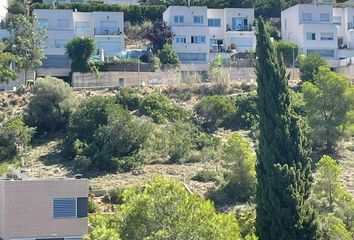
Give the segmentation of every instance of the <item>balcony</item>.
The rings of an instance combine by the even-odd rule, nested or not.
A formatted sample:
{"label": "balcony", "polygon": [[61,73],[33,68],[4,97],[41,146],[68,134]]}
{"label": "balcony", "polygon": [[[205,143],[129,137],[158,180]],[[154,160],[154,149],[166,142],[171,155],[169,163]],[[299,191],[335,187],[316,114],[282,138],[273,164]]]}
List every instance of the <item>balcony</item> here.
{"label": "balcony", "polygon": [[120,30],[119,27],[117,30],[107,29],[96,29],[95,27],[94,31],[94,35],[112,36],[119,36],[123,34]]}
{"label": "balcony", "polygon": [[241,32],[244,31],[254,31],[254,29],[252,25],[247,25],[231,26],[231,28],[229,24],[227,24],[226,27],[226,32],[235,31]]}

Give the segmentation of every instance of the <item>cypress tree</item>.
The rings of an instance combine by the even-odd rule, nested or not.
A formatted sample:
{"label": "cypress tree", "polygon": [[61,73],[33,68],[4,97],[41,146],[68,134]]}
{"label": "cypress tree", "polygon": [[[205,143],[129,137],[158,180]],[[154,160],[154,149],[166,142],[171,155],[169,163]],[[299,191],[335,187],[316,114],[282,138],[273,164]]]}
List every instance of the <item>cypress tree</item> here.
{"label": "cypress tree", "polygon": [[256,229],[261,240],[274,240],[278,239],[285,240],[307,240],[316,239],[316,227],[314,215],[307,205],[312,180],[311,173],[311,161],[309,157],[310,151],[309,145],[301,130],[298,117],[291,108],[288,87],[288,78],[282,61],[273,48],[269,35],[265,30],[263,18],[258,20],[257,45],[256,52],[258,59],[256,67],[258,90],[258,101],[257,105],[260,118],[260,125],[259,144],[257,154],[257,193],[256,197],[257,209]]}

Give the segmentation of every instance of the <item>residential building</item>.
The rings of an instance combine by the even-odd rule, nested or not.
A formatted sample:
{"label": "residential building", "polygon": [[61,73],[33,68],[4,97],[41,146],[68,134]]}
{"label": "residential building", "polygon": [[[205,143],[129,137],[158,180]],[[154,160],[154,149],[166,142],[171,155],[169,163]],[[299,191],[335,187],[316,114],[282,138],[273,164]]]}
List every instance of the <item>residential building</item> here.
{"label": "residential building", "polygon": [[295,43],[299,46],[302,54],[316,53],[322,56],[328,62],[331,67],[338,67],[350,64],[353,64],[352,59],[354,56],[354,7],[334,7],[331,5],[322,5],[300,4],[285,10],[281,13],[282,37],[283,41],[287,41]]}
{"label": "residential building", "polygon": [[207,7],[185,6],[170,6],[163,14],[163,18],[167,25],[171,26],[174,34],[172,45],[178,54],[181,62],[205,63],[211,61],[215,56],[214,52],[224,52],[228,50],[232,50],[240,52],[244,52],[255,49],[256,40],[253,26],[254,18],[254,9],[248,9],[229,8],[223,9],[207,9]]}
{"label": "residential building", "polygon": [[[65,53],[65,46],[72,38],[79,36],[87,36],[92,37],[95,41],[98,49],[103,49],[105,56],[113,56],[125,49],[124,36],[124,19],[123,12],[78,12],[70,10],[59,10],[35,9],[34,12],[38,17],[40,27],[46,27],[48,36],[45,45],[46,58],[43,63],[43,68],[54,68],[59,69],[59,72],[51,72],[57,76],[63,76],[67,75],[70,70],[69,58]],[[62,73],[60,69],[67,69]]]}
{"label": "residential building", "polygon": [[300,47],[300,52],[303,54],[318,54],[325,58],[331,66],[335,67],[338,63],[339,56],[338,52],[337,31],[337,25],[336,23],[337,19],[333,17],[333,6],[329,5],[299,4],[281,12],[281,23],[282,37],[283,41],[287,41],[295,43]]}
{"label": "residential building", "polygon": [[0,3],[0,23],[4,20],[6,19],[7,13],[8,4],[8,0],[1,0]]}
{"label": "residential building", "polygon": [[96,0],[92,1],[88,0],[43,0],[43,3],[48,4],[53,4],[54,2],[59,3],[86,3],[91,2],[109,4],[122,4],[135,5],[139,4],[138,0]]}
{"label": "residential building", "polygon": [[36,179],[6,180],[4,179],[0,181],[0,239],[5,240],[83,240],[83,235],[88,232],[88,179]]}

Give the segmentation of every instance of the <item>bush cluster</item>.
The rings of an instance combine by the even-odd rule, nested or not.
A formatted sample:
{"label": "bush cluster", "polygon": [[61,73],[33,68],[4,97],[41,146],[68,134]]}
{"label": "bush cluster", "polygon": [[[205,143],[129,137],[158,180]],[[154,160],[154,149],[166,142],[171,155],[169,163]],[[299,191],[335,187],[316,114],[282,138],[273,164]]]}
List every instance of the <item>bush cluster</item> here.
{"label": "bush cluster", "polygon": [[104,170],[129,170],[141,164],[144,161],[138,157],[137,153],[148,136],[148,128],[121,106],[114,103],[114,99],[105,97],[90,97],[81,103],[76,112],[73,113],[70,119],[68,131],[67,146],[71,146],[72,152],[75,157],[75,164],[78,169],[83,170],[89,168]]}
{"label": "bush cluster", "polygon": [[0,121],[0,162],[7,160],[11,160],[19,155],[21,150],[24,151],[31,139],[34,131],[31,127],[26,126],[22,119],[17,117],[8,119],[7,118]]}
{"label": "bush cluster", "polygon": [[140,106],[140,111],[141,113],[150,117],[154,120],[155,123],[163,123],[167,121],[172,121],[183,120],[187,119],[190,115],[190,113],[181,107],[175,105],[165,96],[161,94],[147,94],[142,100]]}
{"label": "bush cluster", "polygon": [[24,115],[25,122],[32,127],[36,127],[37,133],[61,131],[66,129],[67,123],[71,113],[73,112],[77,105],[77,100],[71,87],[66,83],[59,79],[53,77],[37,78],[36,84],[33,88],[32,93],[28,107]]}

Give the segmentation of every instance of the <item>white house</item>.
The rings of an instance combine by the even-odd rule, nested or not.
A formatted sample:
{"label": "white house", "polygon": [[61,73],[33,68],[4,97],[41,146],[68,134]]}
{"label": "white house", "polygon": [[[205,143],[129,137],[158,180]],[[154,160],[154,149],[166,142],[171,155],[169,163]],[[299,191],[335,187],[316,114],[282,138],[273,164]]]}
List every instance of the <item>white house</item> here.
{"label": "white house", "polygon": [[316,53],[325,58],[331,67],[338,67],[353,63],[354,57],[354,7],[334,7],[331,5],[300,4],[285,10],[281,13],[282,39],[285,41],[293,42],[299,45],[302,54]]}
{"label": "white house", "polygon": [[44,68],[52,67],[59,68],[69,68],[69,60],[65,53],[65,45],[73,38],[79,36],[91,36],[95,41],[98,49],[103,49],[106,56],[112,56],[125,49],[124,36],[124,18],[122,12],[77,12],[70,10],[58,10],[36,9],[34,11],[39,20],[40,27],[45,27],[47,30],[48,37],[45,44],[46,50],[45,48],[46,58],[43,64]]}
{"label": "white house", "polygon": [[167,25],[171,26],[175,36],[173,40],[172,45],[178,54],[181,62],[205,63],[210,61],[215,55],[210,52],[220,52],[229,49],[234,46],[238,52],[244,52],[255,48],[256,41],[254,31],[252,27],[254,20],[254,9],[238,9],[234,8],[220,9],[207,9],[207,7],[185,6],[170,6],[163,14],[163,18]]}
{"label": "white house", "polygon": [[295,43],[300,46],[300,52],[303,54],[318,54],[325,58],[334,68],[337,63],[339,58],[338,52],[337,31],[337,24],[335,23],[336,19],[333,18],[333,7],[329,5],[298,4],[281,12],[281,23],[282,37],[283,41],[287,41]]}
{"label": "white house", "polygon": [[[138,0],[96,0],[91,2],[97,2],[107,4],[126,4],[131,5],[129,4],[135,5],[139,4]],[[43,3],[48,4],[52,4],[53,2],[60,3],[86,3],[91,1],[89,0],[43,0]]]}
{"label": "white house", "polygon": [[7,12],[8,4],[8,0],[1,0],[0,3],[0,22],[2,22],[5,18],[6,20]]}

